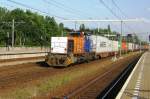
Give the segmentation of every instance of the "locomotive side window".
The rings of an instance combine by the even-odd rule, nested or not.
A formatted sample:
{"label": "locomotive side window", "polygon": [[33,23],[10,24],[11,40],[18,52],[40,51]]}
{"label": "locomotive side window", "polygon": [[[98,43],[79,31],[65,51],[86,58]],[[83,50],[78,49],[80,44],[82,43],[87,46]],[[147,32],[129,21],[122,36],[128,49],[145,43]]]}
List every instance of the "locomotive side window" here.
{"label": "locomotive side window", "polygon": [[73,52],[74,48],[74,41],[72,40],[68,40],[68,50],[66,51],[71,52]]}

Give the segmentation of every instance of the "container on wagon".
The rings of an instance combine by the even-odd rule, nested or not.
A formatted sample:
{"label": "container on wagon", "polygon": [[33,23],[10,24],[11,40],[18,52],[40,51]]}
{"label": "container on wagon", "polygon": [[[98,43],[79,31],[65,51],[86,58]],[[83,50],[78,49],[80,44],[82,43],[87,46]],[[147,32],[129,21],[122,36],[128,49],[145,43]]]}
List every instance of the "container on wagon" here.
{"label": "container on wagon", "polygon": [[128,46],[129,51],[134,51],[134,43],[129,43]]}
{"label": "container on wagon", "polygon": [[131,43],[134,45],[132,45],[133,49],[133,51],[137,50],[135,48],[135,43]]}
{"label": "container on wagon", "polygon": [[134,43],[132,43],[132,51],[134,51]]}
{"label": "container on wagon", "polygon": [[122,41],[122,50],[127,50],[127,43],[124,41]]}
{"label": "container on wagon", "polygon": [[96,52],[96,46],[97,36],[95,35],[91,35],[89,38],[91,42],[91,50],[92,52]]}
{"label": "container on wagon", "polygon": [[113,52],[112,41],[112,40],[107,39],[107,42],[108,46],[107,44],[108,52]]}
{"label": "container on wagon", "polygon": [[85,36],[85,37],[84,41],[85,39],[84,44],[84,48],[85,52],[91,52],[92,50],[92,48],[91,41],[89,36]]}
{"label": "container on wagon", "polygon": [[112,51],[114,52],[118,52],[119,51],[118,42],[119,41],[112,41]]}
{"label": "container on wagon", "polygon": [[139,45],[137,44],[135,44],[135,49],[138,50],[139,50]]}
{"label": "container on wagon", "polygon": [[102,53],[109,52],[111,48],[111,43],[108,38],[100,36],[92,35],[90,36],[92,47],[92,51],[96,52],[97,53]]}
{"label": "container on wagon", "polygon": [[132,51],[133,47],[132,49],[132,43],[128,43],[128,50],[131,51]]}
{"label": "container on wagon", "polygon": [[149,45],[147,44],[145,44],[143,49],[146,50],[150,49],[149,48]]}

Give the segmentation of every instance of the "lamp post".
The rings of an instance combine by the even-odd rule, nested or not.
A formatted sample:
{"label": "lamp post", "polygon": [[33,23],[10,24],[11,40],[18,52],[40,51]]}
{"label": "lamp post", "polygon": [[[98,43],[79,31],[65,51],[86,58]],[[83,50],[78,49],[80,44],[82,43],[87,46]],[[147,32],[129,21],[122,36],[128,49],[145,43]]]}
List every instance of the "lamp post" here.
{"label": "lamp post", "polygon": [[120,41],[120,48],[119,50],[120,54],[120,58],[122,54],[122,29],[123,21],[121,19],[121,28]]}

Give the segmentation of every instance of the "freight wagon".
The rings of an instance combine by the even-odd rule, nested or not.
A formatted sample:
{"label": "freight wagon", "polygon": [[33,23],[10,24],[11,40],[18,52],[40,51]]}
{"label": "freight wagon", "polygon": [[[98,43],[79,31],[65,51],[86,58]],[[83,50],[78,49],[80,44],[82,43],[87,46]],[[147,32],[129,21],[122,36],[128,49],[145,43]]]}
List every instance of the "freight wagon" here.
{"label": "freight wagon", "polygon": [[122,53],[127,53],[128,47],[127,46],[127,42],[126,41],[122,41],[121,47],[122,51]]}
{"label": "freight wagon", "polygon": [[90,38],[93,46],[92,47],[92,51],[95,52],[96,58],[106,57],[110,54],[108,52],[109,50],[109,43],[107,43],[109,40],[107,38],[99,36],[93,35],[91,35]]}
{"label": "freight wagon", "polygon": [[134,51],[134,44],[132,43],[128,43],[128,51]]}
{"label": "freight wagon", "polygon": [[108,39],[108,38],[101,36],[91,35],[90,37],[92,44],[92,51],[95,52],[95,57],[98,58],[109,57],[107,56],[114,55],[116,51],[117,53],[118,51],[118,41],[113,41]]}
{"label": "freight wagon", "polygon": [[118,47],[119,42],[117,41],[112,41],[112,51],[114,55],[118,53],[119,49],[119,45]]}
{"label": "freight wagon", "polygon": [[141,46],[143,47],[141,49],[146,51],[149,50],[149,45],[145,44]]}

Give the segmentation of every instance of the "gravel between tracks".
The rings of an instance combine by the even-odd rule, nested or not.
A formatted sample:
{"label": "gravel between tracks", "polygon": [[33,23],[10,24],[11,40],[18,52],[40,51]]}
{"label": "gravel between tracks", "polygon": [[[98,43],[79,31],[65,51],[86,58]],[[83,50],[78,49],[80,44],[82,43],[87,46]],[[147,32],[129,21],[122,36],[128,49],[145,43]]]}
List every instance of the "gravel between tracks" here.
{"label": "gravel between tracks", "polygon": [[[42,63],[33,63],[11,66],[0,67],[0,98],[13,98],[17,99],[25,98],[25,99],[30,97],[38,99],[38,98],[41,99],[45,98],[49,99],[51,97],[61,97],[68,93],[69,92],[83,85],[87,82],[91,80],[98,75],[103,73],[109,70],[109,68],[113,66],[112,63],[111,58],[107,58],[105,59],[100,60],[89,62],[91,63],[86,63],[73,66],[66,68],[57,68],[47,67],[47,65]],[[127,63],[127,61],[132,60],[130,59],[138,55],[136,53],[124,56],[128,58],[119,59],[121,60],[116,61],[119,65],[119,61],[122,63],[123,62]],[[49,86],[45,85],[49,83]],[[55,82],[53,81],[57,81],[58,82]],[[52,81],[52,82],[48,82],[51,81]]]}

